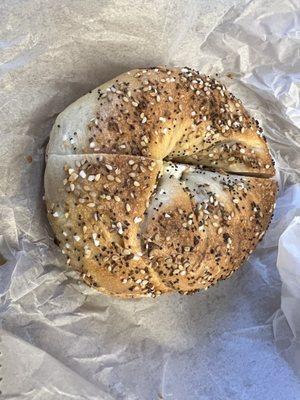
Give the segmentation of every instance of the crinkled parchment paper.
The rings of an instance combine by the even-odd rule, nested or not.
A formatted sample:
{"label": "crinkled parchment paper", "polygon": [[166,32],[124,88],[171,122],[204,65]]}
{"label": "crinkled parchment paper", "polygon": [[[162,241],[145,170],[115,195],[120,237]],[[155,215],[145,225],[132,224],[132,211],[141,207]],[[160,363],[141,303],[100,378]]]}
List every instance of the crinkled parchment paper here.
{"label": "crinkled parchment paper", "polygon": [[[0,251],[5,262],[0,268],[1,378],[2,399],[59,400],[71,399],[178,400],[300,400],[300,377],[299,222],[300,192],[300,5],[298,0],[255,0],[245,3],[238,0],[139,1],[123,0],[1,0],[0,9]],[[64,269],[64,261],[53,242],[42,199],[45,145],[55,116],[74,100],[99,84],[130,68],[155,64],[188,65],[210,74],[216,73],[247,105],[263,126],[277,164],[280,191],[274,220],[264,239],[246,264],[228,280],[205,292],[189,296],[169,295],[152,300],[124,301],[100,295],[77,281],[76,275]],[[278,242],[281,235],[278,260],[280,275],[276,267]],[[281,277],[284,283],[281,296]]]}

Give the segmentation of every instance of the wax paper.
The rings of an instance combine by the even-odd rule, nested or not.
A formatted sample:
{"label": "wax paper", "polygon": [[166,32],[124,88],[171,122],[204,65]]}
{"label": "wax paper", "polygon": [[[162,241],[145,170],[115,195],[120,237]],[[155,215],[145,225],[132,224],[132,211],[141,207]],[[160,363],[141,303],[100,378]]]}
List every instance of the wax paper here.
{"label": "wax paper", "polygon": [[[0,4],[0,300],[0,381],[1,399],[50,400],[62,399],[165,400],[299,400],[300,396],[299,239],[300,179],[300,5],[298,0],[255,0],[246,2],[237,0],[138,1],[122,0],[2,0]],[[246,105],[263,127],[276,162],[280,190],[274,219],[262,242],[243,267],[227,280],[206,291],[189,296],[167,295],[155,299],[121,300],[101,295],[79,282],[77,275],[66,268],[65,261],[53,242],[53,236],[47,221],[43,199],[44,154],[51,126],[57,114],[73,101],[91,89],[120,73],[133,68],[159,64],[190,66],[219,77]]]}

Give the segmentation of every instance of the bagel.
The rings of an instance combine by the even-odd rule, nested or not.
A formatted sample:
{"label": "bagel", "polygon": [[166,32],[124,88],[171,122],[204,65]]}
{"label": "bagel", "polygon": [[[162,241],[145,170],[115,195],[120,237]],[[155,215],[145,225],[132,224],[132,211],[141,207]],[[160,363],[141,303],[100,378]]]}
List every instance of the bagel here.
{"label": "bagel", "polygon": [[275,169],[266,141],[258,124],[247,112],[241,102],[216,80],[188,68],[174,68],[156,67],[127,72],[97,88],[73,103],[58,116],[50,134],[45,175],[45,196],[49,220],[57,240],[71,267],[79,271],[84,281],[103,293],[125,298],[149,296],[154,297],[163,293],[176,292],[187,294],[204,289],[227,277],[238,268],[254,249],[268,227],[274,208],[277,185],[274,179]]}

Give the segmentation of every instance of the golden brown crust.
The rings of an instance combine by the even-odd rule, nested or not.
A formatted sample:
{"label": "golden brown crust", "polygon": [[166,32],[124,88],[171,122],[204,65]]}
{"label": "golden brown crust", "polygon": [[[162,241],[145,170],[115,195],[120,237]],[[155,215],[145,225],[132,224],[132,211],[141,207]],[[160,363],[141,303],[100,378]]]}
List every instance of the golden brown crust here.
{"label": "golden brown crust", "polygon": [[[276,182],[269,179],[220,174],[191,167],[181,168],[173,163],[164,169],[166,170],[159,186],[159,190],[161,194],[157,194],[155,203],[150,205],[150,211],[147,218],[144,222],[145,229],[143,233],[144,239],[149,245],[148,255],[163,281],[167,286],[184,293],[208,287],[231,274],[248,256],[256,246],[266,230],[272,214],[276,191]],[[172,172],[178,168],[182,169],[180,177],[175,178]]]}
{"label": "golden brown crust", "polygon": [[[253,250],[266,229],[271,217],[277,188],[275,182],[268,178],[274,175],[273,163],[257,122],[250,117],[241,103],[218,82],[189,69],[159,68],[130,71],[101,86],[68,107],[58,118],[52,130],[47,152],[48,156],[45,178],[46,200],[50,223],[70,265],[81,272],[84,280],[101,292],[122,297],[154,296],[169,292],[191,293],[196,290],[206,288],[231,274]],[[245,175],[228,175],[224,171]],[[201,166],[214,170],[219,172],[206,171]],[[163,162],[164,158],[173,162]]]}
{"label": "golden brown crust", "polygon": [[247,112],[240,101],[233,96],[221,83],[214,79],[187,68],[159,68],[135,70],[123,74],[94,90],[71,105],[58,117],[51,134],[48,153],[67,154],[103,153],[141,155],[156,159],[169,159],[175,161],[200,164],[230,172],[240,172],[268,176],[274,176],[274,167],[265,140],[261,135],[262,131],[258,124]]}
{"label": "golden brown crust", "polygon": [[155,291],[159,290],[161,283],[156,282],[149,272],[150,265],[148,260],[143,257],[143,251],[140,236],[140,225],[143,220],[151,194],[155,187],[157,177],[161,170],[163,163],[151,159],[131,156],[99,155],[77,155],[69,157],[67,164],[64,156],[50,155],[47,170],[45,177],[46,199],[49,220],[58,240],[72,267],[82,272],[84,279],[94,286],[106,292],[118,295],[135,296],[151,294],[154,290],[152,280],[155,281]]}

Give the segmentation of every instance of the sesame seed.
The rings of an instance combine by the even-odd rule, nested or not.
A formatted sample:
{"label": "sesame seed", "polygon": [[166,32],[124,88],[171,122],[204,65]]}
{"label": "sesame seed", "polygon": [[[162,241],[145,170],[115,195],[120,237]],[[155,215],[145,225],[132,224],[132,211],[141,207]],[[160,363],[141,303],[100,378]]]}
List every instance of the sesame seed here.
{"label": "sesame seed", "polygon": [[96,175],[95,176],[95,181],[99,181],[99,180],[101,176],[102,175],[98,174]]}
{"label": "sesame seed", "polygon": [[141,184],[137,181],[133,181],[135,182],[133,183],[135,187],[139,187],[140,185]]}
{"label": "sesame seed", "polygon": [[168,99],[171,103],[173,100],[174,99],[170,96],[169,95]]}
{"label": "sesame seed", "polygon": [[234,198],[233,201],[236,205],[237,204],[239,203],[239,199],[238,198]]}
{"label": "sesame seed", "polygon": [[75,186],[72,182],[70,185],[70,190],[73,191],[75,190]]}
{"label": "sesame seed", "polygon": [[95,175],[89,175],[88,177],[88,181],[93,181],[95,179]]}
{"label": "sesame seed", "polygon": [[114,198],[114,199],[116,202],[120,202],[121,200],[119,196],[115,195]]}
{"label": "sesame seed", "polygon": [[106,166],[107,170],[112,171],[113,169],[114,168],[110,165],[108,164],[104,165]]}
{"label": "sesame seed", "polygon": [[166,121],[166,118],[162,117],[159,117],[159,121],[164,122]]}
{"label": "sesame seed", "polygon": [[86,174],[82,169],[79,173],[79,174],[83,179],[86,178]]}
{"label": "sesame seed", "polygon": [[87,206],[91,208],[95,207],[95,203],[88,203]]}
{"label": "sesame seed", "polygon": [[133,160],[129,160],[128,163],[130,165],[132,165],[136,162]]}
{"label": "sesame seed", "polygon": [[127,203],[125,207],[126,207],[126,211],[129,212],[131,211],[131,208],[129,204]]}
{"label": "sesame seed", "polygon": [[96,147],[96,143],[95,142],[91,142],[89,146],[91,147],[89,148],[95,148]]}
{"label": "sesame seed", "polygon": [[135,217],[134,219],[134,223],[140,223],[142,220],[142,218],[140,217]]}
{"label": "sesame seed", "polygon": [[147,119],[147,117],[143,117],[142,122],[141,120],[142,124],[146,123]]}
{"label": "sesame seed", "polygon": [[240,153],[244,154],[245,152],[246,154],[246,150],[243,148],[241,148],[240,151]]}
{"label": "sesame seed", "polygon": [[80,241],[81,239],[78,235],[74,235],[73,237],[75,241]]}
{"label": "sesame seed", "polygon": [[70,175],[69,180],[69,181],[74,182],[76,179],[77,181],[78,176],[79,175],[74,172]]}
{"label": "sesame seed", "polygon": [[107,179],[110,181],[114,181],[115,178],[113,178],[115,177],[109,174],[108,176],[107,174]]}

